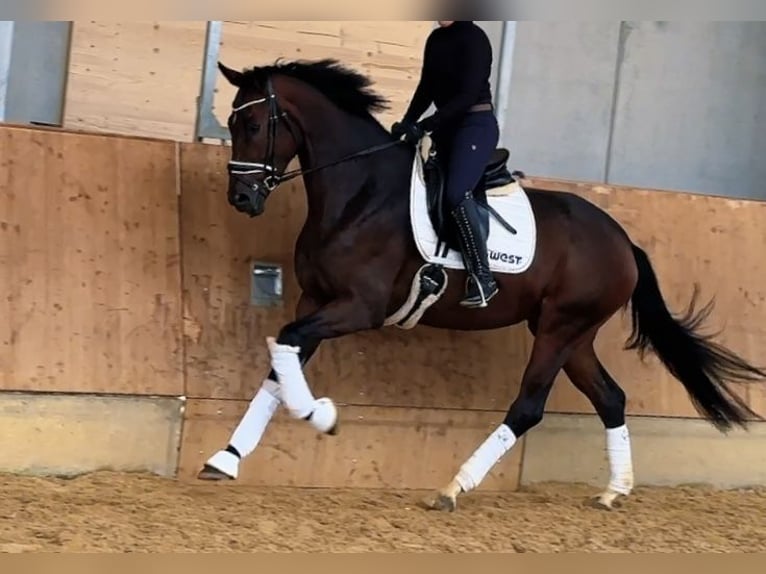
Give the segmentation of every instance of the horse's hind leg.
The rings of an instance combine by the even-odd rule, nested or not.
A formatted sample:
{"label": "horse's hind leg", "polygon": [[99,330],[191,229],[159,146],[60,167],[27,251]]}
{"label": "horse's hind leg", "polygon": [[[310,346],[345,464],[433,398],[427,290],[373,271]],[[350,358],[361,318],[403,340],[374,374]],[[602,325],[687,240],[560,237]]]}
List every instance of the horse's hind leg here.
{"label": "horse's hind leg", "polygon": [[605,427],[606,435],[606,446],[610,470],[610,479],[606,489],[596,498],[596,505],[610,510],[618,496],[626,496],[631,493],[634,483],[630,437],[625,420],[625,394],[618,384],[605,369],[596,355],[592,338],[576,349],[564,366],[564,371],[575,386],[579,390],[589,399]]}
{"label": "horse's hind leg", "polygon": [[451,482],[437,492],[435,499],[426,502],[432,509],[452,511],[456,508],[456,500],[459,493],[471,491],[479,485],[495,464],[499,462],[524,434],[539,423],[543,418],[545,404],[556,377],[574,350],[588,338],[594,326],[590,316],[574,316],[563,313],[551,303],[541,314],[530,358],[523,376],[519,393],[511,405],[504,420],[485,440],[463,464]]}

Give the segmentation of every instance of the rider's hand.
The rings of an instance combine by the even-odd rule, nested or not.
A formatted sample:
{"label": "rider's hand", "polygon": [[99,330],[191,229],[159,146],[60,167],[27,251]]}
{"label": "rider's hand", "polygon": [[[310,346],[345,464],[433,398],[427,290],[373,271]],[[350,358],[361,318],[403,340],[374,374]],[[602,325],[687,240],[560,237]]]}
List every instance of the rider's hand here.
{"label": "rider's hand", "polygon": [[391,130],[392,135],[398,139],[404,138],[404,142],[416,144],[423,136],[424,132],[419,124],[403,120],[399,122],[394,123]]}

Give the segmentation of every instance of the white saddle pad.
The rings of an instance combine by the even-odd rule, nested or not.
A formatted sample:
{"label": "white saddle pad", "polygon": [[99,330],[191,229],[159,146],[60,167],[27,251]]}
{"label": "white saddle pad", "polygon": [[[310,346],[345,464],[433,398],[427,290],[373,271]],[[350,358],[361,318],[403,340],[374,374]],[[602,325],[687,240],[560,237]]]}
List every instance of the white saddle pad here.
{"label": "white saddle pad", "polygon": [[[494,272],[511,274],[524,272],[533,262],[536,244],[536,220],[526,193],[517,182],[501,188],[489,190],[487,194],[488,202],[517,233],[512,235],[490,212],[488,246],[490,268]],[[423,156],[416,152],[412,169],[410,211],[415,242],[421,255],[426,262],[438,264],[450,269],[465,269],[461,254],[450,249],[445,256],[441,256],[444,246],[440,246],[440,255],[436,254],[438,239],[429,216],[425,181],[423,177]]]}

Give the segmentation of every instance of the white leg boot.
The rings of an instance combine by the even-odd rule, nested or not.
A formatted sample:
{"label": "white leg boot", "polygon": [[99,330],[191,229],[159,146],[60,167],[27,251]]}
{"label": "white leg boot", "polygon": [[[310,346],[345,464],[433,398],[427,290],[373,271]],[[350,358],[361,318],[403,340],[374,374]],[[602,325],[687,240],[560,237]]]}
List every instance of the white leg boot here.
{"label": "white leg boot", "polygon": [[473,453],[469,459],[464,462],[459,471],[450,483],[439,491],[435,499],[428,503],[431,508],[439,510],[454,511],[456,507],[457,496],[462,492],[468,492],[476,488],[483,480],[489,472],[517,442],[517,438],[509,426],[503,423],[496,428]]}
{"label": "white leg boot", "polygon": [[254,451],[261,439],[267,426],[281,403],[280,387],[277,382],[267,379],[256,394],[232,435],[226,449],[220,450],[208,459],[203,470],[200,474],[201,479],[223,478],[215,474],[216,470],[229,478],[234,479],[238,478],[240,462]]}
{"label": "white leg boot", "polygon": [[615,500],[620,496],[627,496],[631,493],[634,486],[634,477],[632,463],[632,456],[630,436],[626,424],[622,426],[606,430],[606,447],[610,469],[610,480],[606,490],[598,496],[597,503],[604,508],[611,509]]}
{"label": "white leg boot", "polygon": [[279,380],[282,400],[291,414],[295,418],[308,420],[313,427],[320,432],[334,434],[337,422],[337,410],[332,400],[328,398],[315,399],[309,387],[299,361],[300,348],[291,346],[278,344],[274,338],[269,337],[267,341],[272,360],[272,367],[277,374]]}

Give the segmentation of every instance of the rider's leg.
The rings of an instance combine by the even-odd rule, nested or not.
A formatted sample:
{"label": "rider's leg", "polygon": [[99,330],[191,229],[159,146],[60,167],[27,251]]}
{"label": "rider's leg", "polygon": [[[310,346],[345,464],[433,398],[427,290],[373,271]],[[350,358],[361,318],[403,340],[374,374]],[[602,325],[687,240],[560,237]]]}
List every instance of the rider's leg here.
{"label": "rider's leg", "polygon": [[467,307],[486,307],[489,301],[499,290],[490,270],[486,240],[480,226],[478,206],[473,195],[473,191],[479,182],[497,145],[499,137],[498,123],[492,112],[467,113],[451,140],[449,162],[447,169],[445,195],[458,229],[463,257],[468,275],[465,297],[460,304]]}

